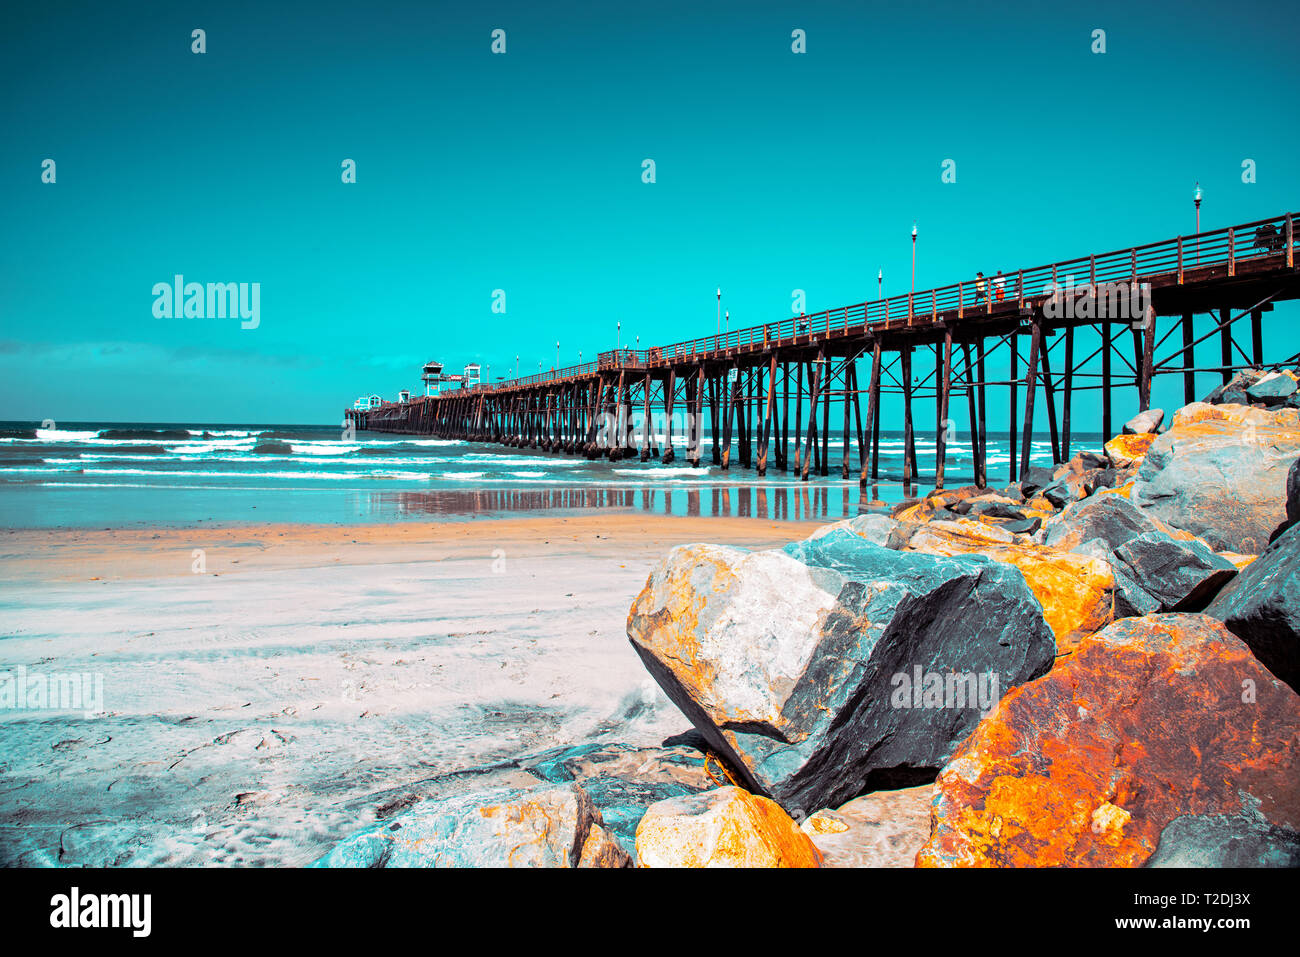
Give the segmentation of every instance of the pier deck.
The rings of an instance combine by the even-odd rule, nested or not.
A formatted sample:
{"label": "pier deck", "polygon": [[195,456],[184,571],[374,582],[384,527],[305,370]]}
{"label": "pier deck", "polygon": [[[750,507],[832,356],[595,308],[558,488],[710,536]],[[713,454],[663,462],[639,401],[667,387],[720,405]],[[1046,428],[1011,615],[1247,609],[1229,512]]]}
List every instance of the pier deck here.
{"label": "pier deck", "polygon": [[[1295,213],[1022,270],[984,279],[982,291],[974,278],[924,291],[865,302],[658,347],[602,351],[595,361],[505,381],[345,413],[357,430],[457,438],[567,454],[673,462],[680,446],[688,463],[697,467],[706,456],[725,471],[736,463],[764,475],[770,465],[786,471],[793,436],[796,475],[857,474],[863,486],[878,478],[882,394],[903,397],[904,483],[918,480],[916,403],[933,403],[936,446],[934,485],[943,488],[947,447],[957,431],[957,406],[968,432],[977,485],[987,484],[987,407],[994,389],[1001,389],[1009,410],[1010,480],[1028,469],[1034,410],[1046,408],[1054,461],[1063,462],[1071,456],[1073,398],[1082,391],[1101,390],[1100,433],[1114,435],[1114,388],[1135,389],[1122,417],[1147,408],[1155,375],[1182,375],[1185,401],[1195,401],[1195,373],[1217,372],[1226,383],[1237,369],[1266,365],[1261,316],[1277,302],[1300,298],[1300,278],[1295,265]],[[1218,339],[1217,361],[1196,365],[1196,345]],[[913,373],[918,350],[934,350],[934,364],[922,377]],[[841,461],[831,463],[828,438],[837,427],[842,441]],[[1296,362],[1289,340],[1272,366]],[[990,364],[1010,370],[1003,380],[985,377]],[[1194,318],[1209,313],[1209,327],[1196,336]],[[685,434],[668,426],[679,418],[687,423]],[[1233,336],[1248,323],[1250,336]],[[708,421],[709,442],[699,440]]]}

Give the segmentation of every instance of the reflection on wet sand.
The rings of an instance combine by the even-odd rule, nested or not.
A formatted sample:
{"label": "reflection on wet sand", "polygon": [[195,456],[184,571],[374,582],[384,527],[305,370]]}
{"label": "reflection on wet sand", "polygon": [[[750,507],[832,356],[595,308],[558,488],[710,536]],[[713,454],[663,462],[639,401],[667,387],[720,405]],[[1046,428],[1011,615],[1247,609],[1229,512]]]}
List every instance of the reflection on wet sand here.
{"label": "reflection on wet sand", "polygon": [[[835,520],[858,515],[864,502],[879,500],[880,486],[872,486],[862,491],[853,483],[840,486],[726,486],[702,489],[673,489],[642,487],[583,487],[448,489],[412,491],[377,491],[369,494],[369,507],[375,512],[394,511],[404,516],[427,514],[451,517],[476,514],[493,515],[546,511],[593,512],[607,509],[696,517],[741,517],[778,520]],[[894,501],[904,496],[902,486],[892,488]]]}

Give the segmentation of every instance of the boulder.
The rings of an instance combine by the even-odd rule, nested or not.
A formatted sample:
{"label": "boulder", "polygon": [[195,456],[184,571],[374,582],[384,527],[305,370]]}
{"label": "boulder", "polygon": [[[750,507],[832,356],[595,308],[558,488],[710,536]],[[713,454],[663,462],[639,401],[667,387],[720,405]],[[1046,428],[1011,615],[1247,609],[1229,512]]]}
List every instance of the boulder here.
{"label": "boulder", "polygon": [[1159,611],[1199,611],[1206,607],[1223,586],[1237,574],[1236,565],[1213,552],[1201,540],[1179,541],[1157,530],[1133,537],[1114,549],[1115,560],[1123,566],[1122,572],[1159,602]]}
{"label": "boulder", "polygon": [[1139,464],[1143,461],[1156,437],[1150,433],[1123,434],[1114,438],[1105,444],[1106,454],[1116,467],[1122,469]]}
{"label": "boulder", "polygon": [[1137,474],[1129,499],[1152,516],[1203,538],[1213,549],[1256,554],[1264,549],[1276,527],[1284,521],[1287,473],[1300,454],[1300,412],[1289,410],[1271,412],[1234,405],[1213,406],[1196,402],[1176,412],[1171,429],[1156,439]]}
{"label": "boulder", "polygon": [[419,803],[389,819],[346,838],[312,866],[323,867],[627,867],[632,859],[606,830],[600,812],[580,786],[540,786],[533,788],[498,788]]}
{"label": "boulder", "polygon": [[648,809],[636,831],[636,848],[640,866],[656,868],[671,867],[820,867],[823,857],[813,842],[775,802],[732,785],[695,795],[658,802]]}
{"label": "boulder", "polygon": [[1021,535],[1032,535],[1038,531],[1042,524],[1042,519],[1036,516],[1016,521],[1008,521],[1003,523],[1001,527],[1005,530],[1014,534]]}
{"label": "boulder", "polygon": [[1206,610],[1207,614],[1221,621],[1248,645],[1264,666],[1294,689],[1300,692],[1300,526],[1289,530],[1275,541],[1222,590]]}
{"label": "boulder", "polygon": [[1167,828],[1183,817],[1261,815],[1263,827],[1291,833],[1300,830],[1300,696],[1261,666],[1244,643],[1215,620],[1203,615],[1171,614],[1121,620],[1084,641],[1078,651],[1046,675],[1011,692],[967,740],[937,778],[930,837],[917,858],[920,866],[1138,866],[1153,857]]}
{"label": "boulder", "polygon": [[930,829],[930,806],[934,788],[927,784],[898,790],[877,791],[858,797],[838,808],[817,811],[801,823],[800,827],[823,854],[823,867],[842,868],[865,867],[913,867],[917,853],[928,838]]}
{"label": "boulder", "polygon": [[1021,492],[1027,499],[1052,484],[1056,478],[1052,469],[1039,466],[1032,466],[1022,475],[1019,486]]}
{"label": "boulder", "polygon": [[1140,412],[1125,423],[1122,429],[1123,434],[1129,435],[1140,434],[1153,434],[1157,432],[1164,418],[1164,410],[1156,408]]}
{"label": "boulder", "polygon": [[1110,551],[1139,535],[1160,530],[1157,524],[1142,510],[1125,497],[1117,495],[1091,497],[1073,504],[1044,524],[1044,543],[1052,547],[1069,550],[1091,540],[1101,540]]}
{"label": "boulder", "polygon": [[1280,404],[1289,397],[1296,393],[1297,387],[1295,379],[1281,372],[1275,372],[1262,377],[1246,389],[1246,394],[1249,399],[1269,405]]}
{"label": "boulder", "polygon": [[1217,387],[1201,401],[1205,404],[1213,405],[1228,404],[1236,404],[1245,405],[1250,402],[1246,391],[1264,374],[1259,370],[1247,369],[1237,372],[1228,382]]}
{"label": "boulder", "polygon": [[[649,671],[720,756],[740,774],[745,789],[774,798],[791,812],[834,806],[875,787],[914,784],[933,773],[974,726],[990,695],[1048,670],[1056,647],[1039,605],[1019,569],[979,556],[943,557],[881,548],[842,528],[782,549],[756,552],[713,545],[679,546],[652,573],[629,613],[627,634]],[[898,692],[918,671],[931,697]]]}
{"label": "boulder", "polygon": [[1110,460],[1103,454],[1084,451],[1078,451],[1067,463],[1069,470],[1079,474],[1096,469],[1109,469],[1111,465]]}

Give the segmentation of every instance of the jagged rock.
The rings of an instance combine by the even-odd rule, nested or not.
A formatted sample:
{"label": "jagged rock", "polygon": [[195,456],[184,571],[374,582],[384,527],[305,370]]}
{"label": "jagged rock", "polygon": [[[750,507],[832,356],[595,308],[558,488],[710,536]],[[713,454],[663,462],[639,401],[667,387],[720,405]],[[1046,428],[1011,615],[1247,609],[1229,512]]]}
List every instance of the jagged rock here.
{"label": "jagged rock", "polygon": [[1202,402],[1209,405],[1232,404],[1246,405],[1250,401],[1247,395],[1247,389],[1260,379],[1263,373],[1259,370],[1248,369],[1237,372],[1228,382],[1217,387],[1204,398]]}
{"label": "jagged rock", "polygon": [[644,867],[820,867],[823,857],[813,842],[775,802],[731,786],[695,795],[658,802],[648,809],[636,831],[637,860]]}
{"label": "jagged rock", "polygon": [[1011,692],[967,740],[937,778],[931,836],[917,858],[921,866],[1136,866],[1151,858],[1169,825],[1182,816],[1262,814],[1265,827],[1297,832],[1300,821],[1300,697],[1257,661],[1243,642],[1205,615],[1173,614],[1121,620],[1083,642],[1078,651],[1045,676]]}
{"label": "jagged rock", "polygon": [[841,868],[864,867],[913,867],[917,853],[930,834],[930,804],[934,789],[931,783],[909,788],[873,792],[854,799],[837,809],[817,811],[801,823],[800,828],[822,852],[824,867]]}
{"label": "jagged rock", "polygon": [[1155,522],[1128,499],[1119,495],[1103,495],[1089,498],[1072,504],[1044,525],[1044,543],[1050,546],[1070,550],[1087,541],[1100,539],[1110,551],[1138,535],[1160,530]]}
{"label": "jagged rock", "polygon": [[1056,648],[1038,602],[1017,568],[976,556],[945,558],[881,548],[842,528],[780,550],[756,552],[713,545],[679,546],[654,570],[630,610],[627,634],[649,671],[723,759],[740,773],[742,787],[771,796],[791,811],[833,806],[869,790],[938,767],[978,721],[979,706],[930,707],[892,704],[891,695],[923,665],[928,688],[948,675],[975,675],[981,688],[1013,686],[1049,668]]}
{"label": "jagged rock", "polygon": [[1260,661],[1275,675],[1300,692],[1300,526],[1283,534],[1252,562],[1220,593],[1206,610],[1207,614],[1221,621],[1248,645]]}
{"label": "jagged rock", "polygon": [[1208,405],[1196,402],[1176,412],[1171,429],[1156,439],[1139,471],[1129,498],[1150,515],[1204,539],[1213,549],[1255,554],[1263,550],[1277,526],[1285,519],[1285,489],[1289,467],[1300,457],[1300,413],[1294,410],[1266,411],[1235,405]]}
{"label": "jagged rock", "polygon": [[1105,451],[1107,455],[1117,468],[1123,469],[1138,465],[1143,461],[1156,437],[1150,433],[1139,434],[1120,434],[1105,444]]}
{"label": "jagged rock", "polygon": [[1157,408],[1153,408],[1139,413],[1125,423],[1122,429],[1123,434],[1131,434],[1157,433],[1164,417],[1164,410]]}
{"label": "jagged rock", "polygon": [[1246,389],[1246,394],[1249,399],[1271,405],[1279,404],[1297,392],[1296,380],[1284,373],[1276,372],[1262,377]]}
{"label": "jagged rock", "polygon": [[533,788],[498,788],[420,803],[383,822],[348,837],[312,866],[326,867],[627,867],[632,860],[605,828],[601,815],[581,786],[540,786]]}
{"label": "jagged rock", "polygon": [[1106,455],[1085,451],[1078,451],[1067,464],[1072,472],[1081,473],[1097,469],[1110,469],[1111,463]]}
{"label": "jagged rock", "polygon": [[1003,529],[1014,534],[1021,535],[1032,535],[1038,531],[1042,523],[1042,519],[1036,516],[1035,517],[1024,519],[1017,521],[1009,521],[1002,524]]}
{"label": "jagged rock", "polygon": [[1006,519],[1014,521],[1023,521],[1025,517],[1024,512],[1016,506],[1000,501],[985,501],[972,501],[969,510],[979,516],[985,516]]}
{"label": "jagged rock", "polygon": [[1045,467],[1032,466],[1022,475],[1019,486],[1021,492],[1027,499],[1054,482],[1056,478],[1052,470]]}
{"label": "jagged rock", "polygon": [[1124,573],[1160,603],[1159,611],[1199,611],[1205,608],[1222,587],[1237,574],[1235,565],[1211,551],[1204,543],[1196,540],[1180,541],[1157,530],[1133,537],[1114,549],[1115,559],[1124,566]]}

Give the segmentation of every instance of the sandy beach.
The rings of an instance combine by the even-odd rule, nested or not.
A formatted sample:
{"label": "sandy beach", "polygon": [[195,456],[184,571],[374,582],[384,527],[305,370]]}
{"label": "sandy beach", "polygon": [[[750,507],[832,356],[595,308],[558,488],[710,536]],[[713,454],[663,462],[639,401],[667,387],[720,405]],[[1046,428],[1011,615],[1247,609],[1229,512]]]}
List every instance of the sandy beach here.
{"label": "sandy beach", "polygon": [[701,540],[764,548],[805,537],[815,523],[635,515],[570,516],[387,525],[264,525],[116,530],[14,529],[0,535],[0,595],[5,669],[25,668],[29,676],[72,674],[102,678],[102,715],[24,708],[0,710],[0,863],[9,865],[308,864],[391,802],[447,793],[489,773],[508,781],[513,758],[568,744],[602,742],[651,747],[691,726],[651,680],[625,638],[627,610],[654,563],[673,545]]}

